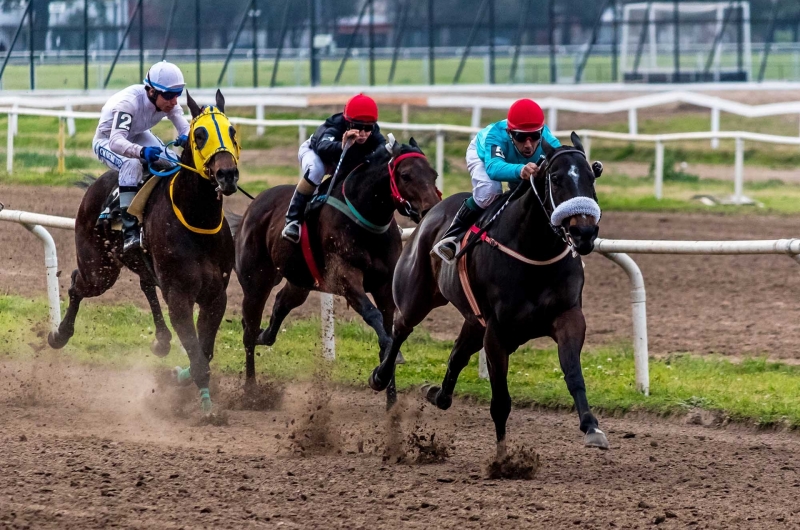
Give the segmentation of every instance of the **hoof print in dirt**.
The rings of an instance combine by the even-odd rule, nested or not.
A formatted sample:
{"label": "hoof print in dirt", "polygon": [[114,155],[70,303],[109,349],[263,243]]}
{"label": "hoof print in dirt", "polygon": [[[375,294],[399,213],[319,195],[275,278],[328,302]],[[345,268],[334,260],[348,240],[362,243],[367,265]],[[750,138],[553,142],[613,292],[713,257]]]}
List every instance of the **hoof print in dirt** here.
{"label": "hoof print in dirt", "polygon": [[511,450],[506,456],[499,460],[495,459],[488,464],[486,470],[486,478],[493,479],[530,480],[534,477],[540,466],[540,459],[539,454],[534,451],[523,446],[516,450]]}

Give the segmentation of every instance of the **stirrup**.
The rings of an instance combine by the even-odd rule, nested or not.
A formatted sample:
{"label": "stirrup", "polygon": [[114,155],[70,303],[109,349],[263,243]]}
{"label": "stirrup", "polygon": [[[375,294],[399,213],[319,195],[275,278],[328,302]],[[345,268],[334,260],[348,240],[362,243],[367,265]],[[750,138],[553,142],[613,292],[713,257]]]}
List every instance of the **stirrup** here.
{"label": "stirrup", "polygon": [[454,263],[455,256],[457,255],[459,248],[458,236],[452,236],[441,239],[433,248],[430,253],[431,256],[437,256],[445,262],[450,264]]}
{"label": "stirrup", "polygon": [[137,251],[141,249],[141,240],[138,235],[125,240],[124,240],[123,244],[122,253],[125,254],[132,252]]}
{"label": "stirrup", "polygon": [[301,234],[302,227],[298,221],[292,221],[286,224],[281,234],[283,238],[295,244],[299,243]]}

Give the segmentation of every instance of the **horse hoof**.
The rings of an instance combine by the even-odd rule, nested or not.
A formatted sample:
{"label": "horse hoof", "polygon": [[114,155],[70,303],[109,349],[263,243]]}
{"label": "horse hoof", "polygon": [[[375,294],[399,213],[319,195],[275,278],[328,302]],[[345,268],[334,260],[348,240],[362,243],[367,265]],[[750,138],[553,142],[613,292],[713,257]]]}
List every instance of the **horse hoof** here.
{"label": "horse hoof", "polygon": [[268,329],[262,331],[258,336],[256,340],[256,344],[258,345],[273,346],[277,338],[271,334]]}
{"label": "horse hoof", "polygon": [[403,356],[401,351],[398,351],[395,362],[395,366],[396,365],[406,364],[406,361]]}
{"label": "horse hoof", "polygon": [[432,404],[438,406],[436,397],[441,388],[437,385],[433,385],[427,384],[421,387],[421,391],[425,399]]}
{"label": "horse hoof", "polygon": [[211,415],[212,409],[212,403],[210,397],[209,388],[201,388],[199,394],[200,392],[201,404],[201,409],[203,413],[207,416]]}
{"label": "horse hoof", "polygon": [[379,367],[376,367],[371,374],[369,378],[368,383],[371,389],[377,392],[381,392],[381,391],[385,390],[388,385],[383,383],[378,376]]}
{"label": "horse hoof", "polygon": [[600,430],[595,428],[586,434],[584,441],[585,447],[599,448],[600,449],[606,450],[610,447],[606,435]]}
{"label": "horse hoof", "polygon": [[171,345],[169,340],[163,342],[158,340],[159,339],[154,339],[152,343],[150,348],[152,353],[156,356],[162,358],[168,355],[171,349]]}
{"label": "horse hoof", "polygon": [[67,343],[70,337],[62,338],[61,339],[61,335],[57,332],[50,332],[48,335],[48,343],[51,348],[56,349],[60,349],[64,347]]}

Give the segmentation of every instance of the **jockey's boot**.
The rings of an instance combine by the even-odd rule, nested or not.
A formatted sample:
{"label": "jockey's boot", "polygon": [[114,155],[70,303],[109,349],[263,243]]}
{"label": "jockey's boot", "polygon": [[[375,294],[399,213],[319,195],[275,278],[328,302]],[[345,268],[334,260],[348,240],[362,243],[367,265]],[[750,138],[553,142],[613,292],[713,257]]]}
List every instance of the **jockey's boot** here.
{"label": "jockey's boot", "polygon": [[285,219],[285,226],[282,232],[282,237],[287,240],[293,243],[297,243],[300,241],[301,229],[307,203],[313,194],[304,194],[296,189],[292,197]]}
{"label": "jockey's boot", "polygon": [[437,256],[449,263],[453,261],[458,250],[458,244],[466,232],[480,216],[484,210],[476,205],[473,209],[469,203],[470,202],[474,203],[471,197],[464,201],[446,232],[430,252],[431,256]]}
{"label": "jockey's boot", "polygon": [[122,255],[141,249],[141,233],[137,217],[128,213],[128,209],[137,191],[137,187],[133,186],[120,186],[119,191],[119,197],[122,227],[123,239]]}

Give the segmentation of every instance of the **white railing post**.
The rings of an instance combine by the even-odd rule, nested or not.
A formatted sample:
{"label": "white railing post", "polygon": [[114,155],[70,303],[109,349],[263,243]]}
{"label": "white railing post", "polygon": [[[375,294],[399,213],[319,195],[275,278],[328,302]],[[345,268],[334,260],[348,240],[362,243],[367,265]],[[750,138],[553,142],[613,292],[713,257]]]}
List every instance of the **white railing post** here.
{"label": "white railing post", "polygon": [[[401,123],[405,124],[409,124],[409,103],[405,102],[401,104]],[[402,129],[403,140],[409,137],[409,133],[407,129]]]}
{"label": "white railing post", "polygon": [[741,137],[737,137],[735,141],[736,148],[735,153],[735,166],[734,199],[735,204],[741,204],[743,199],[744,161],[744,141]]}
{"label": "white railing post", "polygon": [[480,379],[488,380],[489,378],[488,363],[487,365],[486,354],[485,349],[482,348],[479,353],[478,374]]}
{"label": "white railing post", "polygon": [[471,123],[471,127],[476,128],[480,128],[481,125],[482,109],[480,106],[474,106],[472,110]]}
{"label": "white railing post", "polygon": [[444,132],[440,130],[436,130],[436,170],[437,172],[436,185],[439,190],[443,190],[444,161]]}
{"label": "white railing post", "polygon": [[[12,107],[13,111],[12,130],[14,136],[18,135],[18,113],[16,112],[19,107],[18,103],[14,103]],[[10,116],[9,119],[12,119],[12,116]]]}
{"label": "white railing post", "polygon": [[655,173],[654,177],[655,181],[655,188],[654,192],[656,200],[661,200],[663,197],[664,164],[664,145],[661,140],[657,140],[655,145],[656,149],[655,156]]}
{"label": "white railing post", "polygon": [[591,160],[591,145],[592,141],[591,137],[588,133],[584,133],[584,137],[581,140],[584,148],[585,156],[587,160]]}
{"label": "white railing post", "polygon": [[552,130],[557,130],[558,126],[558,111],[557,107],[552,107],[548,109],[548,120],[547,126]]}
{"label": "white railing post", "polygon": [[633,259],[626,254],[620,253],[602,253],[605,257],[616,263],[625,270],[631,282],[631,295],[633,330],[633,339],[635,370],[635,379],[636,389],[649,396],[649,366],[646,309],[646,295],[643,277],[639,268]]}
{"label": "white railing post", "polygon": [[628,111],[628,118],[629,134],[634,135],[638,134],[638,125],[637,108],[630,108]]}
{"label": "white railing post", "polygon": [[323,358],[330,361],[335,360],[335,345],[334,322],[334,299],[332,294],[326,293],[320,293],[321,309],[321,324],[322,348]]}
{"label": "white railing post", "polygon": [[[256,115],[256,120],[264,120],[264,105],[255,105]],[[262,136],[265,132],[265,127],[262,125],[258,125],[256,128],[256,136]]]}
{"label": "white railing post", "polygon": [[[74,137],[76,133],[75,117],[69,115],[66,119],[67,130],[69,137]],[[65,105],[65,111],[68,113],[72,113],[74,107],[70,104]]]}
{"label": "white railing post", "polygon": [[8,174],[12,174],[13,170],[14,148],[14,114],[9,112],[7,120],[7,164],[6,169]]}
{"label": "white railing post", "polygon": [[[718,133],[720,125],[720,109],[717,107],[713,107],[711,113],[711,133]],[[718,136],[711,139],[711,149],[718,149],[719,145],[719,140]]]}
{"label": "white railing post", "polygon": [[61,321],[59,289],[58,278],[58,263],[56,249],[54,241],[50,234],[46,229],[39,225],[35,225],[23,224],[23,226],[40,239],[44,246],[44,252],[46,272],[47,289],[48,295],[51,331],[57,331]]}

